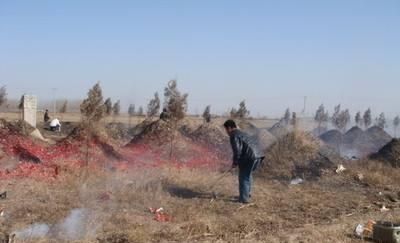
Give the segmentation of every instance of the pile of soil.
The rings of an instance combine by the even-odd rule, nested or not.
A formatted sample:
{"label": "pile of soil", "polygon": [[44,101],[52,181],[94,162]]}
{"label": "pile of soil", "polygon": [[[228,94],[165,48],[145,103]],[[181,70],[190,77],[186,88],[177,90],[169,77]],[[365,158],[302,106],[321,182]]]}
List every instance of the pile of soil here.
{"label": "pile of soil", "polygon": [[258,135],[257,133],[257,138],[259,146],[260,151],[264,151],[277,141],[277,138],[273,135],[266,129],[260,129]]}
{"label": "pile of soil", "polygon": [[374,142],[370,136],[360,128],[356,126],[350,129],[343,137],[343,142],[341,151],[343,155],[349,158],[353,158],[354,157],[358,158],[367,156],[372,153],[377,151],[376,150],[376,145],[375,147]]}
{"label": "pile of soil", "polygon": [[265,151],[266,157],[266,166],[259,172],[267,176],[272,176],[277,179],[289,180],[296,177],[300,177],[304,179],[314,179],[320,177],[325,169],[330,168],[334,165],[334,161],[332,161],[331,156],[326,151],[322,150],[321,143],[310,134],[303,132],[296,131],[287,134],[279,139],[269,148]]}
{"label": "pile of soil", "polygon": [[256,141],[257,141],[258,146],[260,151],[264,151],[275,142],[276,142],[277,138],[277,137],[272,134],[266,129],[260,129],[255,126],[255,125],[248,121],[240,121],[238,124],[239,128],[242,130]]}
{"label": "pile of soil", "polygon": [[130,133],[129,125],[128,127],[126,124],[120,123],[110,123],[106,125],[106,131],[109,137],[112,137],[113,139],[120,140],[124,140],[129,139],[133,136]]}
{"label": "pile of soil", "polygon": [[210,123],[205,123],[189,134],[189,135],[193,140],[194,142],[198,142],[206,146],[211,148],[215,148],[219,153],[225,154],[229,151],[230,147],[229,138],[225,131],[223,127]]}
{"label": "pile of soil", "polygon": [[334,147],[336,147],[341,144],[343,140],[343,136],[341,132],[337,130],[333,129],[334,130],[330,130],[325,133],[322,134],[319,138],[325,143]]}
{"label": "pile of soil", "polygon": [[290,131],[290,129],[285,125],[283,121],[279,121],[271,127],[271,128],[267,130],[278,139],[280,138],[287,135]]}
{"label": "pile of soil", "polygon": [[[66,138],[57,143],[57,148],[62,148],[65,153],[76,151],[77,152],[88,145],[92,149],[97,149],[104,154],[107,158],[112,159],[119,160],[123,160],[123,155],[118,151],[114,147],[110,141],[112,141],[107,133],[107,129],[103,129],[100,127],[95,127],[90,130],[87,129],[83,126],[76,126],[73,130]],[[98,151],[94,151],[95,154]]]}
{"label": "pile of soil", "polygon": [[[185,119],[179,123],[179,127],[178,129],[183,135],[188,136],[190,137],[199,127],[204,125],[204,123],[200,124],[197,123],[197,122],[190,119]],[[207,124],[211,124],[213,123],[209,123]]]}
{"label": "pile of soil", "polygon": [[159,145],[163,144],[168,143],[172,140],[177,136],[182,136],[173,125],[172,123],[161,120],[155,121],[145,121],[139,124],[138,123],[136,134],[130,142],[130,144],[134,144],[141,143],[139,144],[149,143],[149,144],[153,143]]}
{"label": "pile of soil", "polygon": [[371,159],[378,160],[389,164],[393,166],[394,167],[400,167],[400,140],[398,139],[393,139],[393,140],[380,149],[378,152],[370,156]]}
{"label": "pile of soil", "polygon": [[323,134],[327,132],[328,130],[328,128],[324,127],[318,128],[318,127],[314,129],[310,132],[316,137],[318,137]]}
{"label": "pile of soil", "polygon": [[251,136],[255,136],[259,133],[259,129],[252,123],[248,121],[244,120],[239,120],[241,121],[237,121],[237,124],[239,128],[247,134]]}
{"label": "pile of soil", "polygon": [[348,131],[344,134],[343,139],[343,143],[346,144],[352,144],[356,141],[361,140],[359,139],[363,140],[363,138],[367,139],[368,138],[362,129],[357,126],[354,126]]}
{"label": "pile of soil", "polygon": [[377,151],[380,149],[392,140],[392,137],[386,132],[381,128],[377,126],[374,126],[370,128],[365,132],[368,137],[372,140],[374,147],[375,151]]}
{"label": "pile of soil", "polygon": [[324,143],[332,147],[344,157],[349,158],[360,158],[365,157],[373,153],[375,153],[392,139],[390,135],[386,133],[383,129],[376,126],[369,128],[366,132],[359,128],[358,126],[353,127],[343,135],[337,130],[331,130],[321,135],[320,138]]}
{"label": "pile of soil", "polygon": [[[221,138],[221,131],[213,126],[203,126],[196,130],[193,134],[188,136],[183,134],[179,129],[182,125],[180,124],[175,125],[162,120],[158,120],[150,123],[140,124],[142,131],[135,136],[127,146],[129,148],[135,153],[136,149],[146,156],[136,156],[135,160],[142,160],[141,157],[145,157],[148,163],[178,163],[178,165],[184,165],[196,167],[205,167],[212,168],[226,163],[225,158],[218,152],[222,152],[218,148],[210,145],[211,144],[220,144],[221,146],[225,146]],[[205,145],[206,142],[208,146]]]}

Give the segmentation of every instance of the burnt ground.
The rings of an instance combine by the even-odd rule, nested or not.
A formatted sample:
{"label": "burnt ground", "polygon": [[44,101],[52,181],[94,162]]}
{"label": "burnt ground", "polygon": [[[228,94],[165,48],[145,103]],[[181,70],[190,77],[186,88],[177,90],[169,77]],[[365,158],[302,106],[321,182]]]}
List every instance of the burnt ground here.
{"label": "burnt ground", "polygon": [[[103,151],[92,158],[90,166],[71,166],[74,162],[69,153],[53,162],[53,154],[49,154],[38,145],[26,144],[35,148],[30,151],[44,153],[39,157],[57,166],[56,177],[49,179],[47,173],[43,174],[39,167],[31,167],[31,163],[24,170],[39,170],[41,177],[31,177],[24,174],[1,175],[0,193],[6,190],[8,198],[0,199],[0,209],[5,213],[0,219],[0,240],[5,239],[7,234],[25,229],[33,224],[46,224],[52,226],[64,221],[72,209],[83,208],[91,213],[81,223],[85,233],[72,232],[77,238],[73,242],[364,242],[351,236],[357,224],[365,223],[369,220],[396,220],[400,218],[399,170],[383,163],[368,160],[356,162],[341,161],[348,170],[337,175],[333,166],[322,169],[318,175],[298,185],[290,185],[290,179],[272,176],[273,168],[265,168],[255,176],[252,204],[244,206],[235,202],[233,197],[237,195],[237,171],[227,174],[196,165],[204,160],[195,161],[194,166],[176,166],[176,164],[157,164],[149,166],[131,167],[134,161],[116,162],[127,167],[110,169],[96,164],[97,160],[110,161]],[[71,242],[57,227],[52,227],[52,234],[36,238],[31,236],[22,240],[29,242]],[[135,159],[140,156],[142,160],[150,160],[155,157],[142,157],[149,150],[140,143],[154,141],[139,137],[129,146],[121,148],[122,154],[131,149],[136,150]],[[297,146],[297,142],[288,147],[293,153],[290,157],[278,159],[290,159],[309,148],[313,150],[314,145],[308,142],[308,137],[299,136],[301,146]],[[191,149],[198,149],[194,157],[209,156],[211,151],[201,149],[196,145]],[[149,208],[164,208],[165,213],[162,217],[150,212]],[[157,131],[161,127],[157,124],[148,132],[157,139],[161,138]],[[178,137],[184,144],[192,146],[193,141],[188,138]],[[77,147],[72,157],[86,152]],[[383,205],[390,210],[386,214],[380,211]],[[286,149],[287,145],[277,147],[276,151]],[[69,142],[79,143],[79,137]],[[291,148],[302,148],[297,152]],[[107,146],[102,149],[109,151]]]}

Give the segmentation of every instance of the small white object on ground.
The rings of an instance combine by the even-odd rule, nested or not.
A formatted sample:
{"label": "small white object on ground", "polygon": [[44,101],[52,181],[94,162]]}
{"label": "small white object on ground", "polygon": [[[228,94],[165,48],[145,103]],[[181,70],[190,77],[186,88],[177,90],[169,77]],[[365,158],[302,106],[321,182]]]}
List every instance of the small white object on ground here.
{"label": "small white object on ground", "polygon": [[358,224],[357,227],[356,227],[354,232],[355,236],[360,237],[362,237],[364,232],[364,225],[360,224]]}
{"label": "small white object on ground", "polygon": [[386,207],[384,204],[380,210],[382,212],[387,212],[391,210],[387,208]]}
{"label": "small white object on ground", "polygon": [[336,173],[339,174],[345,171],[346,169],[343,165],[339,165],[337,169],[336,168]]}
{"label": "small white object on ground", "polygon": [[304,183],[304,180],[301,178],[296,178],[292,180],[291,179],[290,185],[298,185]]}

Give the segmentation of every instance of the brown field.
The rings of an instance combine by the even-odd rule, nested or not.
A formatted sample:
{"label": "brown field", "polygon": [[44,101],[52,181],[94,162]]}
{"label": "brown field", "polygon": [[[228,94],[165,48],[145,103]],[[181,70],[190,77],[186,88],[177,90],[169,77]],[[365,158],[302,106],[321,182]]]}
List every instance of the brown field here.
{"label": "brown field", "polygon": [[[20,236],[14,242],[227,242],[364,242],[364,240],[355,238],[353,232],[357,224],[383,220],[398,221],[400,216],[400,176],[398,170],[374,161],[363,160],[354,162],[344,160],[343,164],[347,169],[344,173],[336,174],[334,167],[324,169],[320,177],[306,179],[304,184],[290,186],[290,180],[277,177],[269,172],[274,170],[268,162],[264,168],[256,173],[252,204],[244,206],[235,202],[233,198],[237,195],[237,170],[227,174],[202,168],[177,167],[169,164],[153,167],[136,168],[122,171],[110,169],[112,163],[106,160],[99,170],[90,167],[74,168],[65,161],[58,160],[54,162],[61,172],[56,181],[50,181],[26,177],[0,179],[0,192],[8,191],[7,199],[0,199],[0,209],[5,213],[0,218],[0,240],[5,239],[7,234],[15,233]],[[155,216],[148,208],[163,208],[165,222],[155,221]],[[79,114],[64,114],[62,121],[76,123],[80,118]],[[253,120],[258,127],[271,127],[275,120]],[[126,115],[115,118],[108,118],[106,122],[117,122],[129,124],[129,119]],[[0,114],[8,120],[18,119],[18,113]],[[48,227],[48,232],[45,236],[35,235],[40,233],[40,227]],[[83,212],[78,218],[71,218],[72,212],[77,209]],[[132,125],[141,122],[143,118],[136,117],[131,120]],[[381,212],[382,205],[388,208],[389,212]],[[201,124],[201,119],[191,118],[197,124]],[[359,174],[363,174],[363,180],[356,179]],[[219,125],[224,119],[213,121]]]}

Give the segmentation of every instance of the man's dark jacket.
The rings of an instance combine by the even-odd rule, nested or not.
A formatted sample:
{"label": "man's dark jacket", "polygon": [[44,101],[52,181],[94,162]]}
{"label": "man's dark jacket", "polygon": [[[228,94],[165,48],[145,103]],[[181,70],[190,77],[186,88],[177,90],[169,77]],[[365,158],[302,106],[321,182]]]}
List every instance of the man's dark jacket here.
{"label": "man's dark jacket", "polygon": [[250,166],[253,167],[255,162],[263,157],[258,148],[257,141],[249,136],[245,133],[238,129],[235,129],[230,135],[230,142],[232,147],[233,153],[233,165],[238,166],[241,168],[245,168]]}

